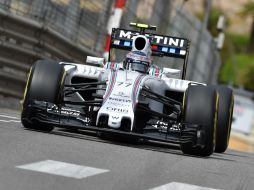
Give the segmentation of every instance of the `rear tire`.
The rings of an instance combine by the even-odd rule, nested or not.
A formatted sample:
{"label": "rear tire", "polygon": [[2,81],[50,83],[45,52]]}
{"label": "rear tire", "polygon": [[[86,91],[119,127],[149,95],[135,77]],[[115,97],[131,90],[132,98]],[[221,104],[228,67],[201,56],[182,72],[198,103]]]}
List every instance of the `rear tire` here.
{"label": "rear tire", "polygon": [[38,130],[48,132],[52,131],[54,127],[50,125],[46,125],[42,123],[38,122],[34,122],[32,113],[30,113],[30,109],[28,106],[32,100],[43,101],[58,104],[61,99],[61,89],[63,85],[64,69],[62,65],[56,64],[58,63],[53,61],[47,60],[40,60],[35,62],[33,66],[31,67],[26,86],[25,90],[23,103],[21,117],[21,122],[25,128]]}
{"label": "rear tire", "polygon": [[203,147],[196,146],[192,143],[181,144],[181,149],[183,153],[192,155],[201,156],[209,156],[214,152],[215,146],[216,137],[217,117],[218,97],[215,89],[207,86],[196,85],[194,86],[189,86],[186,92],[184,99],[184,122],[192,124],[197,124],[203,126],[205,133],[205,141]]}
{"label": "rear tire", "polygon": [[215,152],[221,153],[225,152],[228,146],[230,136],[232,119],[233,109],[234,103],[234,99],[232,90],[227,87],[223,86],[217,86],[216,89],[219,95],[219,99],[218,116],[218,123],[217,132],[216,143]]}

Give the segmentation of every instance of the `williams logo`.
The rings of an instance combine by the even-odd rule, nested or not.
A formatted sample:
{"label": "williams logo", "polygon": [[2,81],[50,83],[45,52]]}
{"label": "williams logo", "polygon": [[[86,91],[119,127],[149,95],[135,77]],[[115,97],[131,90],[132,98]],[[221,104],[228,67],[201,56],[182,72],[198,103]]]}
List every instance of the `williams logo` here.
{"label": "williams logo", "polygon": [[112,116],[112,119],[116,120],[120,118],[116,116]]}

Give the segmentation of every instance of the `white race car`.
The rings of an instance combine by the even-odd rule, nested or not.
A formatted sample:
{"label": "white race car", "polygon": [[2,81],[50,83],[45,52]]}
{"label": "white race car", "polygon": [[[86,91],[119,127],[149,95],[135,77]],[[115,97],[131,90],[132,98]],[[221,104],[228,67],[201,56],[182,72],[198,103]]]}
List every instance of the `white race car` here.
{"label": "white race car", "polygon": [[[109,61],[105,62],[103,58],[92,57],[88,56],[85,65],[81,64],[43,60],[39,60],[31,67],[24,95],[23,106],[21,118],[23,126],[27,128],[50,132],[55,127],[74,128],[84,130],[96,131],[101,136],[118,136],[122,138],[131,138],[142,139],[179,144],[183,153],[201,156],[210,156],[214,151],[222,153],[227,149],[231,127],[233,104],[233,94],[231,89],[221,86],[211,86],[201,83],[185,80],[188,52],[190,43],[188,39],[146,33],[146,30],[155,30],[156,27],[143,24],[131,23],[131,26],[136,27],[138,31],[116,28],[112,30]],[[182,69],[166,68],[160,68],[152,63],[152,57],[157,60],[168,58],[174,58],[183,60]]]}

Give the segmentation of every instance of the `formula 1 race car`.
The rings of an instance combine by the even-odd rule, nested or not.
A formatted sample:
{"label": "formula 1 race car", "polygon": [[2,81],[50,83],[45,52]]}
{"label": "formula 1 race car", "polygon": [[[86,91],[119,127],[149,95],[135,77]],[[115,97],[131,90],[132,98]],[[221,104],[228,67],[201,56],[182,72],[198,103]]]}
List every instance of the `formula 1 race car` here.
{"label": "formula 1 race car", "polygon": [[[112,29],[109,57],[107,61],[102,58],[88,56],[85,64],[58,62],[47,60],[36,61],[30,70],[25,90],[21,118],[22,123],[25,128],[49,132],[55,127],[72,128],[94,131],[102,137],[113,135],[123,138],[132,138],[179,144],[183,153],[200,156],[209,156],[215,151],[221,153],[227,149],[230,135],[233,106],[233,94],[231,89],[223,86],[211,86],[201,83],[185,80],[190,41],[183,38],[153,34],[145,31],[155,29],[157,27],[143,24],[131,23],[130,25],[138,29],[137,31],[117,28]],[[168,68],[161,68],[152,63],[152,57],[159,64],[162,59],[168,58],[182,60],[182,69]]]}

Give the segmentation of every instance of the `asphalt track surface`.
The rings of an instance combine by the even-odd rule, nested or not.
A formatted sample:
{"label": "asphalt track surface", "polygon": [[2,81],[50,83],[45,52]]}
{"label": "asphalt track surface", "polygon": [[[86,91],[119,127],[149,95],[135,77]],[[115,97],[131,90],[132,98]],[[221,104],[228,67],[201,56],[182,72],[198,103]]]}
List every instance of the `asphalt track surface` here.
{"label": "asphalt track surface", "polygon": [[0,189],[7,190],[50,190],[82,190],[145,190],[154,188],[157,190],[165,189],[174,190],[186,189],[197,190],[217,189],[232,190],[254,190],[254,155],[230,150],[223,154],[214,153],[211,157],[205,158],[192,157],[182,154],[178,146],[170,145],[157,145],[153,143],[136,143],[113,142],[104,140],[97,138],[95,134],[86,132],[73,132],[60,129],[56,129],[51,133],[44,133],[23,129],[19,120],[19,113],[12,111],[0,109]]}

